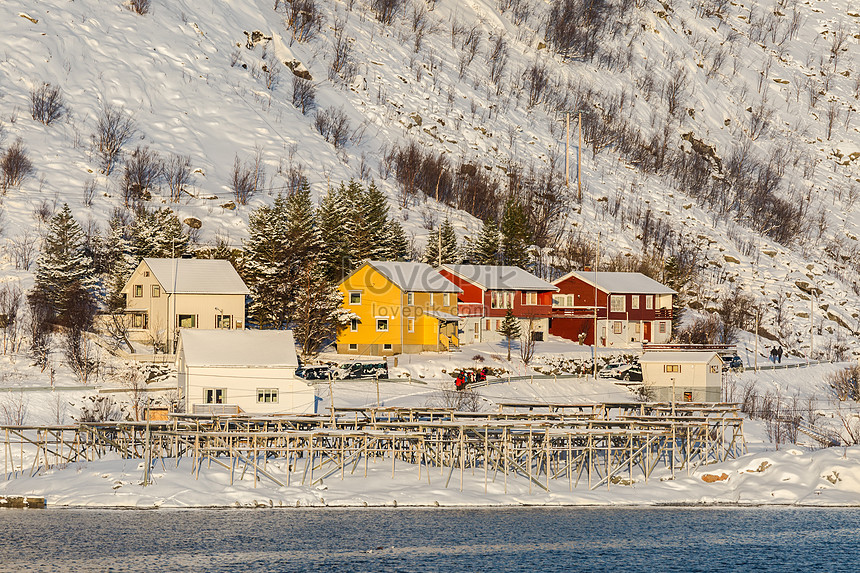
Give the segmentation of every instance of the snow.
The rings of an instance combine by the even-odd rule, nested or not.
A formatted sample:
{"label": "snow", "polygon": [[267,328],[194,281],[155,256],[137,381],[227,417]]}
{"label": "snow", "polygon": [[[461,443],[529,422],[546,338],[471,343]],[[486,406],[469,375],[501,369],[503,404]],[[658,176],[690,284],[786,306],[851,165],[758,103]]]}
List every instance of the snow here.
{"label": "snow", "polygon": [[299,365],[294,338],[292,330],[229,330],[223,329],[209,330],[180,328],[180,345],[179,350],[184,356],[187,366],[204,367],[233,366],[272,367],[292,367],[296,369]]}
{"label": "snow", "polygon": [[544,291],[558,291],[557,287],[517,267],[501,265],[465,265],[447,264],[442,267],[485,290],[518,290],[529,291],[533,290]]}
{"label": "snow", "polygon": [[225,260],[179,259],[165,259],[145,258],[144,261],[163,288],[166,293],[191,294],[249,294],[250,292],[230,262]]}

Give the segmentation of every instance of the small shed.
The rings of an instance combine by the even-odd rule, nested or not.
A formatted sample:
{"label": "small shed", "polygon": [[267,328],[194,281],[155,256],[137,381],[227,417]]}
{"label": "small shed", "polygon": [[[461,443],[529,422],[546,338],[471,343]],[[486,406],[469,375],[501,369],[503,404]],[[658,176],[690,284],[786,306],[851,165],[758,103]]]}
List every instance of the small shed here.
{"label": "small shed", "polygon": [[183,396],[187,413],[245,413],[260,414],[315,413],[315,393],[313,387],[294,373],[299,366],[292,330],[213,330],[181,329],[176,357],[179,389]]}
{"label": "small shed", "polygon": [[645,387],[654,391],[654,398],[659,401],[672,401],[672,390],[674,385],[675,392],[674,401],[707,402],[718,402],[722,400],[722,360],[717,352],[711,351],[656,351],[644,353],[640,359]]}

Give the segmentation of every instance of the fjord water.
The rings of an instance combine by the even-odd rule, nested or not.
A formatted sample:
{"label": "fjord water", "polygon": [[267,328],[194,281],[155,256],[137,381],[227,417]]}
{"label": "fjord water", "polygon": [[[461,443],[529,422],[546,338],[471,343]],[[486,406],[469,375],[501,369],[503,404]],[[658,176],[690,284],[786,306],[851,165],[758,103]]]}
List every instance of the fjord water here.
{"label": "fjord water", "polygon": [[860,553],[856,539],[860,528],[860,509],[838,508],[593,508],[435,509],[283,509],[257,510],[165,510],[149,511],[54,509],[43,510],[0,510],[0,571],[382,571],[387,572],[542,571],[857,571]]}

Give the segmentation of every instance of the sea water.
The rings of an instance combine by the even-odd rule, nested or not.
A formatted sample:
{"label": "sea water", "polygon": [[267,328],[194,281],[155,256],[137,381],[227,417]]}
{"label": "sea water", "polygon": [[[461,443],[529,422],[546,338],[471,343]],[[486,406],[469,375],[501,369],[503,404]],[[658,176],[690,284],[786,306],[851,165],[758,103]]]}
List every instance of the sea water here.
{"label": "sea water", "polygon": [[0,510],[0,571],[368,571],[378,572],[550,571],[860,571],[860,508],[536,508],[492,509],[277,509],[235,510],[84,510],[78,509]]}

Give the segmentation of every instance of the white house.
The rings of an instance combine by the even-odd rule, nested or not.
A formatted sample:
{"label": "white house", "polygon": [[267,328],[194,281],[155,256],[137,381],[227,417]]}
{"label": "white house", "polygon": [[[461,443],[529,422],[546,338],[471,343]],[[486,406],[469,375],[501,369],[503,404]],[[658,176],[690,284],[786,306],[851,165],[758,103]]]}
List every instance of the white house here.
{"label": "white house", "polygon": [[656,400],[668,402],[672,400],[672,391],[674,386],[675,401],[702,402],[718,402],[722,400],[722,359],[715,351],[657,351],[644,353],[639,361],[642,367],[644,387],[654,391]]}
{"label": "white house", "polygon": [[176,358],[179,389],[183,396],[186,413],[245,413],[260,414],[315,413],[315,395],[313,387],[294,373],[299,365],[292,331],[256,330],[203,330],[182,328],[180,332]]}

